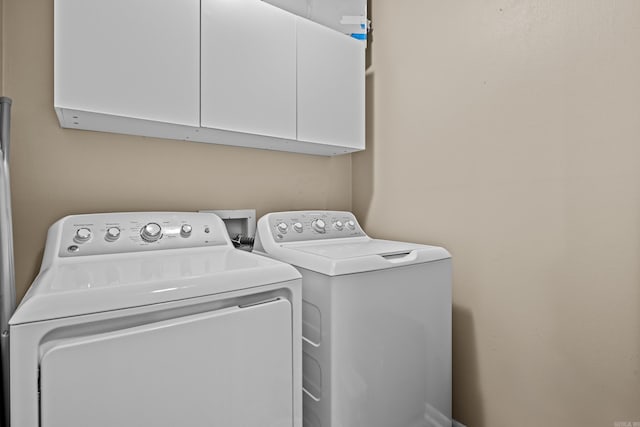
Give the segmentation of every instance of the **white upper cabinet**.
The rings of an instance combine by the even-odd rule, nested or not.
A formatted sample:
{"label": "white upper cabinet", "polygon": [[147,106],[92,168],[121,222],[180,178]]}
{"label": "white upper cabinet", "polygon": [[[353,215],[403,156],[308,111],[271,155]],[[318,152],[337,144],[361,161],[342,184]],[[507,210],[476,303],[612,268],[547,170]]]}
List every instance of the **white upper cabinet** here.
{"label": "white upper cabinet", "polygon": [[369,23],[367,19],[367,0],[262,0],[289,11],[297,15],[310,20],[316,22],[340,32],[362,40],[366,39]]}
{"label": "white upper cabinet", "polygon": [[[364,149],[364,104],[365,42],[350,34],[319,24],[261,0],[54,0],[54,106],[62,127],[324,155],[337,155]],[[318,10],[326,21],[340,21],[343,30],[364,17],[344,15],[355,11],[344,6],[358,0],[328,0]],[[356,31],[367,31],[357,23]]]}
{"label": "white upper cabinet", "polygon": [[297,132],[299,141],[322,142],[358,149],[365,149],[365,50],[362,42],[311,21],[299,17],[297,29]]}
{"label": "white upper cabinet", "polygon": [[[199,126],[200,36],[200,0],[55,0],[55,28],[54,103],[61,121],[66,109],[190,126]],[[71,112],[66,118],[68,127],[78,123]]]}
{"label": "white upper cabinet", "polygon": [[201,50],[202,77],[201,84],[201,126],[206,127],[296,140],[296,17],[288,12],[257,0],[202,0],[202,27]]}

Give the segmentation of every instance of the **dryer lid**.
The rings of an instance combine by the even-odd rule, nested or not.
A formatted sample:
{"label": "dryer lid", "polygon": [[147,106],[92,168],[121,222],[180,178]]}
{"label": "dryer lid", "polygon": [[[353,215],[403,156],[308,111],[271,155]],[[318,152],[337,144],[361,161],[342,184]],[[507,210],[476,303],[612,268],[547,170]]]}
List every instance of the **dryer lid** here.
{"label": "dryer lid", "polygon": [[291,266],[275,260],[227,247],[211,247],[170,250],[147,253],[102,255],[93,260],[88,257],[78,258],[54,264],[40,273],[10,321],[11,325],[129,308],[224,293],[299,279],[301,275]]}

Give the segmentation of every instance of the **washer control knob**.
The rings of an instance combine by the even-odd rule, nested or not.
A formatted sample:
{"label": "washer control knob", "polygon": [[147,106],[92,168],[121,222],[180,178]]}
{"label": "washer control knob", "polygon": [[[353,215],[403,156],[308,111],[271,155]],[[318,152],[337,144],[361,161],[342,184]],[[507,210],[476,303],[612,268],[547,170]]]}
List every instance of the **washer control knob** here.
{"label": "washer control knob", "polygon": [[333,222],[333,226],[336,230],[341,231],[344,229],[344,224],[340,221],[338,220]]}
{"label": "washer control knob", "polygon": [[288,229],[288,225],[286,223],[282,222],[278,224],[277,225],[277,229],[280,233],[285,234],[286,234]]}
{"label": "washer control knob", "polygon": [[76,232],[73,240],[77,243],[84,243],[90,240],[92,235],[92,233],[90,229],[85,227],[81,228],[78,228]]}
{"label": "washer control knob", "polygon": [[113,242],[119,239],[121,232],[121,230],[117,227],[109,227],[106,231],[105,236],[105,240],[109,242]]}
{"label": "washer control knob", "polygon": [[141,230],[140,234],[142,239],[147,242],[153,242],[157,241],[161,238],[162,234],[162,229],[160,225],[156,223],[149,223],[144,226]]}
{"label": "washer control knob", "polygon": [[180,232],[181,236],[185,238],[189,237],[191,235],[192,231],[192,226],[188,224],[183,224],[181,227]]}
{"label": "washer control knob", "polygon": [[312,227],[316,232],[321,233],[325,233],[326,231],[326,226],[325,222],[321,219],[317,219],[312,222]]}
{"label": "washer control knob", "polygon": [[303,229],[303,227],[302,223],[298,222],[297,222],[293,224],[293,228],[296,232],[301,233],[302,233]]}
{"label": "washer control knob", "polygon": [[355,221],[351,220],[348,220],[346,223],[347,227],[352,230],[356,229],[355,228]]}

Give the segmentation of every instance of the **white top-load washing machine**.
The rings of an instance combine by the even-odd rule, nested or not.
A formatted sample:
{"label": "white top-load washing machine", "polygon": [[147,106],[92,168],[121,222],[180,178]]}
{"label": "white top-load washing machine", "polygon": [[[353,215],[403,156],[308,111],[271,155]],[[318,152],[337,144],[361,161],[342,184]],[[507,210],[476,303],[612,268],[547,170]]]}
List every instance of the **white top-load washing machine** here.
{"label": "white top-load washing machine", "polygon": [[301,362],[300,275],[292,266],[263,257],[234,249],[221,219],[211,213],[115,213],[69,216],[58,221],[49,230],[40,273],[10,321],[11,393],[11,421],[15,427],[196,427],[205,426],[236,427],[301,427]]}
{"label": "white top-load washing machine", "polygon": [[302,273],[303,317],[303,418],[305,427],[415,427],[450,426],[452,381],[451,363],[451,262],[449,252],[439,247],[373,239],[367,236],[352,213],[330,211],[272,212],[258,221],[255,251],[294,265]]}

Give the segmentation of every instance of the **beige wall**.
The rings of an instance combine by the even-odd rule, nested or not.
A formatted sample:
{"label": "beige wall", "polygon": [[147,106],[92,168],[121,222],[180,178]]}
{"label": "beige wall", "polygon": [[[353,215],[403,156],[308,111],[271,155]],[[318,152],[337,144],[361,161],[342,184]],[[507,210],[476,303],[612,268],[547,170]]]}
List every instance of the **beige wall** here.
{"label": "beige wall", "polygon": [[350,209],[351,193],[351,160],[349,155],[331,158],[165,140],[60,129],[53,108],[53,0],[7,0],[4,12],[4,94],[13,98],[12,142],[11,165],[16,267],[18,297],[23,295],[38,270],[47,227],[63,215],[88,212],[143,210],[179,210],[256,208],[259,215],[269,211],[297,209]]}
{"label": "beige wall", "polygon": [[255,207],[261,213],[273,210],[315,208],[350,209],[353,171],[353,207],[370,232],[376,236],[442,244],[454,255],[454,411],[469,427],[534,426],[613,426],[614,421],[640,421],[640,91],[640,2],[634,0],[496,1],[371,0],[374,23],[373,60],[368,79],[369,113],[369,150],[351,157],[327,158],[59,129],[52,105],[52,0],[7,0],[4,5],[2,50],[3,94],[14,98],[12,133],[12,174],[18,290],[21,297],[38,268],[47,227],[59,217],[71,213],[128,210],[183,210]]}
{"label": "beige wall", "polygon": [[546,0],[498,1],[372,0],[373,34],[373,64],[368,73],[368,151],[353,156],[353,207],[371,235],[445,245],[454,258],[454,414],[471,427],[548,426],[612,427],[615,421],[640,421],[640,2],[636,0]]}

